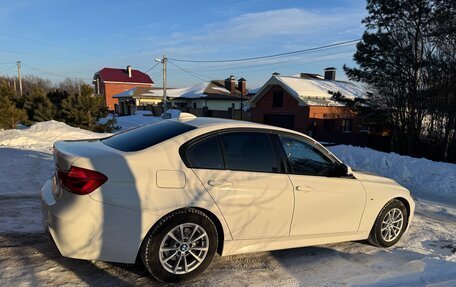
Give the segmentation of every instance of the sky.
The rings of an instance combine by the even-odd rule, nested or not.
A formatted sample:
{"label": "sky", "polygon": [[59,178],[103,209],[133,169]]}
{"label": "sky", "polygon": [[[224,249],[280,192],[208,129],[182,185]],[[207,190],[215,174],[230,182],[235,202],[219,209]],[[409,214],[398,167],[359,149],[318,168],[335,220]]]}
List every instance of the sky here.
{"label": "sky", "polygon": [[342,68],[344,64],[356,66],[352,59],[356,43],[286,57],[240,62],[216,63],[199,63],[181,62],[176,60],[226,60],[269,55],[317,47],[360,38],[364,30],[361,20],[366,16],[365,0],[329,0],[325,1],[257,0],[244,1],[182,0],[153,1],[147,0],[127,1],[109,0],[90,1],[82,0],[0,0],[0,75],[17,76],[16,60],[22,62],[22,74],[39,76],[57,83],[67,78],[78,78],[90,83],[94,73],[105,67],[124,68],[129,65],[150,75],[157,86],[162,86],[161,64],[156,65],[155,59],[160,58],[165,54],[169,58],[168,71],[168,87],[184,87],[213,79],[224,79],[232,75],[237,78],[245,77],[248,88],[255,88],[265,83],[274,71],[283,75],[294,75],[301,72],[317,73],[322,74],[324,68],[333,66],[337,68],[337,79],[347,80]]}

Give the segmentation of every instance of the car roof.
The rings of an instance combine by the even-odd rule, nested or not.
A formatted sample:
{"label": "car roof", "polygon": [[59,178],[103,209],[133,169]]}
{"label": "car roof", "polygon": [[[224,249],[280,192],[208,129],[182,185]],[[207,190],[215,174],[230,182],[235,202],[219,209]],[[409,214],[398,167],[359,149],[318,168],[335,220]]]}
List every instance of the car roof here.
{"label": "car roof", "polygon": [[199,117],[193,117],[195,118],[183,119],[180,120],[178,119],[173,120],[180,122],[193,126],[197,128],[207,127],[209,126],[221,128],[254,128],[261,129],[274,130],[286,132],[308,137],[305,135],[296,131],[291,130],[279,127],[273,126],[257,123],[244,121],[228,119],[219,118]]}

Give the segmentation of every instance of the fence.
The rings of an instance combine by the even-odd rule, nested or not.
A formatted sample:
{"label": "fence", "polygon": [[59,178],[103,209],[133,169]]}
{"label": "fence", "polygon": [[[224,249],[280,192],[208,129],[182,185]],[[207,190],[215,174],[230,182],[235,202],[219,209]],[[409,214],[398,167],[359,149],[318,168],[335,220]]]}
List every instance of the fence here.
{"label": "fence", "polygon": [[342,144],[372,148],[380,151],[389,152],[391,151],[391,136],[386,136],[374,135],[366,133],[343,132],[337,131],[318,131],[312,136],[317,140],[326,144],[324,145],[331,145]]}

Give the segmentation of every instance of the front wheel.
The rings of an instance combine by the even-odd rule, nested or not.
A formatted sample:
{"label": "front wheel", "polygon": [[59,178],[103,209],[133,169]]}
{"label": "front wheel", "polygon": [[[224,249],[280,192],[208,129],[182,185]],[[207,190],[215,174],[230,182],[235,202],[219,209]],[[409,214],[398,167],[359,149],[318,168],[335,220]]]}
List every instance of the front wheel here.
{"label": "front wheel", "polygon": [[408,217],[407,210],[402,202],[398,200],[393,199],[384,206],[380,212],[375,222],[370,234],[368,241],[372,244],[379,247],[390,247],[396,244],[402,236],[406,228]]}
{"label": "front wheel", "polygon": [[214,256],[217,249],[218,239],[217,230],[211,219],[204,213],[195,209],[189,208],[174,212],[166,216],[158,222],[154,228],[146,237],[141,250],[141,256],[145,266],[148,270],[157,280],[165,282],[181,282],[195,277],[202,273],[210,264]]}

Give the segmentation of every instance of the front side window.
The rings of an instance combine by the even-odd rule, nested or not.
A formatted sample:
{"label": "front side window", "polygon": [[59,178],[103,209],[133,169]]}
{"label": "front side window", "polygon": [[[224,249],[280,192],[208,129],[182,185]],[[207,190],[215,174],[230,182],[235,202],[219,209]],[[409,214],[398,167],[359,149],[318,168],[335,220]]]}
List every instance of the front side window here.
{"label": "front side window", "polygon": [[275,154],[268,134],[259,132],[232,132],[220,135],[224,153],[226,168],[232,170],[266,172],[280,172],[280,163],[277,156]]}
{"label": "front side window", "polygon": [[190,164],[191,168],[216,169],[224,169],[224,164],[223,160],[222,155],[218,141],[217,136],[211,136],[193,144],[187,149],[186,153],[187,159]]}
{"label": "front side window", "polygon": [[329,176],[334,173],[335,165],[331,160],[324,155],[315,147],[303,141],[285,136],[279,136],[290,165],[293,174],[321,176]]}

